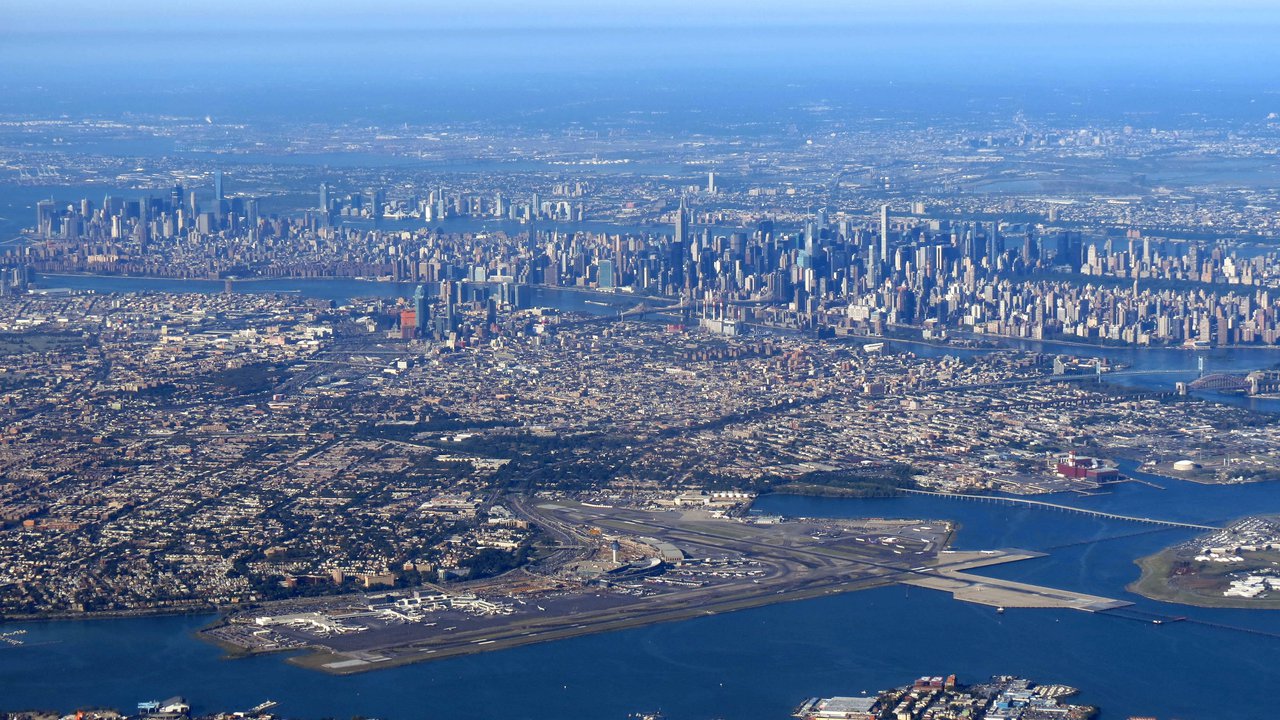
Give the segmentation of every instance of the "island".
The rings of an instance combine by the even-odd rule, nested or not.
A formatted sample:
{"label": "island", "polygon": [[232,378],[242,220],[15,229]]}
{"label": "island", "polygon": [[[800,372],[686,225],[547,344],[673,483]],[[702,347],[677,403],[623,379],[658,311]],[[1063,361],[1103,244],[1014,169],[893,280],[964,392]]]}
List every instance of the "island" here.
{"label": "island", "polygon": [[1280,517],[1249,517],[1137,561],[1142,570],[1141,578],[1127,588],[1150,599],[1204,607],[1280,609]]}
{"label": "island", "polygon": [[[906,717],[965,718],[972,720],[1036,720],[1042,718],[1057,718],[1063,720],[1092,720],[1099,711],[1093,706],[1067,704],[1061,699],[1078,694],[1075,688],[1059,684],[1040,684],[1023,678],[1006,675],[996,676],[985,682],[965,686],[952,676],[923,676],[910,685],[859,697],[808,698],[793,712],[793,717],[805,720],[888,720]],[[185,697],[177,696],[168,699],[140,702],[133,714],[107,708],[80,708],[74,716],[79,720],[282,720],[293,716],[276,710],[281,703],[268,700],[248,710],[212,711],[195,709]],[[0,708],[0,718],[11,720],[56,720],[66,716],[58,711],[42,710],[10,711]],[[663,713],[638,712],[627,716],[639,720],[663,720]]]}
{"label": "island", "polygon": [[1078,693],[1075,688],[1058,684],[1040,684],[1013,676],[997,676],[984,683],[965,685],[958,683],[955,675],[921,677],[910,685],[870,695],[808,699],[798,707],[793,716],[802,720],[890,720],[900,718],[969,718],[973,720],[1033,720],[1041,718],[1060,718],[1064,720],[1088,720],[1098,715],[1097,707],[1067,704],[1060,700]]}

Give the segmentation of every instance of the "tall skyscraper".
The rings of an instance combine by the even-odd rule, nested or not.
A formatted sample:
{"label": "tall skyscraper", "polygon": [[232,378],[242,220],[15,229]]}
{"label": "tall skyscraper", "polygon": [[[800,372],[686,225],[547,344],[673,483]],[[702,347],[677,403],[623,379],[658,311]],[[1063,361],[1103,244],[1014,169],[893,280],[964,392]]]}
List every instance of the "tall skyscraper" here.
{"label": "tall skyscraper", "polygon": [[38,201],[36,205],[37,213],[37,230],[42,237],[48,238],[53,234],[55,221],[57,214],[56,205],[52,199]]}
{"label": "tall skyscraper", "polygon": [[423,285],[418,285],[413,296],[416,328],[418,337],[425,337],[429,326],[429,310]]}
{"label": "tall skyscraper", "polygon": [[716,194],[716,180],[714,171],[708,172],[707,189],[707,194]]}
{"label": "tall skyscraper", "polygon": [[867,265],[867,289],[875,288],[878,284],[881,259],[878,255],[876,245],[868,242],[867,247],[868,252]]}
{"label": "tall skyscraper", "polygon": [[327,184],[322,182],[319,189],[319,209],[321,213],[328,214],[330,208],[329,193],[329,188]]}
{"label": "tall skyscraper", "polygon": [[257,198],[249,198],[245,203],[245,215],[249,227],[253,229],[257,227],[259,220],[259,204]]}
{"label": "tall skyscraper", "polygon": [[597,272],[598,287],[602,289],[610,289],[614,288],[616,283],[614,273],[614,266],[612,261],[607,259],[598,261]]}
{"label": "tall skyscraper", "polygon": [[879,257],[883,259],[888,257],[889,237],[889,218],[888,214],[889,206],[883,203],[880,210],[880,250]]}
{"label": "tall skyscraper", "polygon": [[674,227],[673,238],[673,242],[684,244],[688,239],[687,212],[683,195],[680,200]]}
{"label": "tall skyscraper", "polygon": [[215,206],[219,206],[224,199],[223,174],[221,170],[216,170],[214,176],[214,196]]}

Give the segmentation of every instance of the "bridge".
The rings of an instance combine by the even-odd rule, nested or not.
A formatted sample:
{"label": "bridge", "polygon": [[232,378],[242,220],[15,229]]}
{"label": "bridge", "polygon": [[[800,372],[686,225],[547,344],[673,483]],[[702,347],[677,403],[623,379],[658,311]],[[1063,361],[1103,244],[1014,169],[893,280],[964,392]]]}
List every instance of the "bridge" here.
{"label": "bridge", "polygon": [[1248,380],[1245,375],[1225,373],[1215,373],[1200,377],[1189,384],[1189,389],[1234,392],[1247,392],[1250,388]]}
{"label": "bridge", "polygon": [[616,314],[600,314],[580,319],[561,322],[558,326],[564,328],[569,327],[616,322],[640,318],[649,314],[680,313],[688,307],[683,303],[678,303],[656,307],[646,302],[642,302],[625,310],[618,309]]}
{"label": "bridge", "polygon": [[1141,523],[1173,528],[1184,528],[1206,531],[1222,529],[1215,526],[1145,517],[1124,515],[1024,498],[953,493],[945,493],[902,488],[903,493],[969,500],[1047,508],[1106,519]]}
{"label": "bridge", "polygon": [[618,314],[618,320],[627,319],[633,317],[641,317],[647,314],[656,313],[670,313],[683,311],[687,306],[682,302],[660,307],[655,307],[645,302],[642,302],[631,308]]}

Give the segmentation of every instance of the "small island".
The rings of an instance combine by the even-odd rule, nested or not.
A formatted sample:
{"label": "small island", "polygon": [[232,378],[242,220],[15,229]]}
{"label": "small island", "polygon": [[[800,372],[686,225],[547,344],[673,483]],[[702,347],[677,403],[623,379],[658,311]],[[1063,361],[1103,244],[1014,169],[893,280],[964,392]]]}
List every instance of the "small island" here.
{"label": "small island", "polygon": [[1138,581],[1128,586],[1129,590],[1152,599],[1204,607],[1280,609],[1280,517],[1247,517],[1221,529],[1138,560],[1142,573]]}
{"label": "small island", "polygon": [[1012,720],[1016,718],[1060,718],[1064,720],[1090,720],[1098,715],[1097,707],[1067,704],[1061,699],[1078,693],[1075,688],[1057,684],[1040,685],[1028,680],[1012,676],[995,676],[988,682],[971,685],[959,685],[955,675],[920,678],[911,685],[860,697],[810,698],[800,705],[792,715],[800,720],[889,720],[897,718],[970,718],[976,720]]}

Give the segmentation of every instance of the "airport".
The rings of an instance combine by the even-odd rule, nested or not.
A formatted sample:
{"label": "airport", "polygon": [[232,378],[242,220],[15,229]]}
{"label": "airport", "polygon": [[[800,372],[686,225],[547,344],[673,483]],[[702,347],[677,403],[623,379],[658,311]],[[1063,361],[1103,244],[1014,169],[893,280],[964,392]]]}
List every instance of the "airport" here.
{"label": "airport", "polygon": [[307,647],[312,652],[290,658],[289,662],[328,673],[345,674],[482,652],[897,583],[950,592],[956,599],[1000,607],[1063,607],[1094,611],[1124,606],[1124,602],[988,578],[968,572],[982,567],[1038,557],[1043,554],[1014,549],[957,552],[946,549],[954,529],[949,522],[912,519],[786,520],[741,513],[698,507],[687,498],[673,509],[616,507],[558,496],[512,501],[515,512],[556,540],[555,548],[527,567],[457,589],[420,589],[312,600],[307,605],[240,610],[202,634],[242,654]]}

